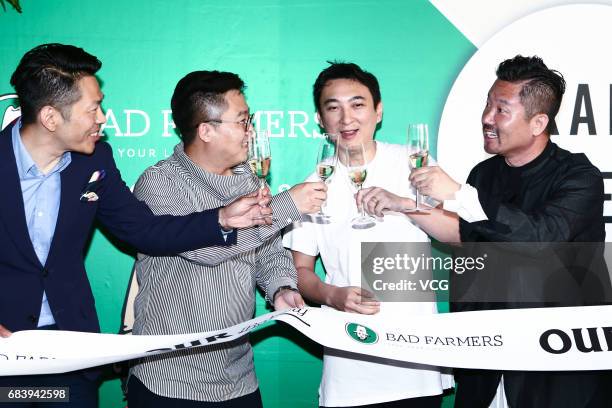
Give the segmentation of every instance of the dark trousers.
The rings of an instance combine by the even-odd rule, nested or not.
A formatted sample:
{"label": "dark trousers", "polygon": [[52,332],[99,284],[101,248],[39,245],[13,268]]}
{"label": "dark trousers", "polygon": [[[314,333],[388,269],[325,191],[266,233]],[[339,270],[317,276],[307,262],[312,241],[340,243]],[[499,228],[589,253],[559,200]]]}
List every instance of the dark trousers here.
{"label": "dark trousers", "polygon": [[261,397],[259,389],[252,393],[231,400],[216,402],[209,402],[172,398],[160,396],[152,392],[135,376],[131,374],[128,384],[128,407],[131,408],[263,408]]}
{"label": "dark trousers", "polygon": [[[91,370],[87,371],[90,375],[86,376],[84,370],[61,374],[16,376],[0,376],[0,387],[8,387],[12,388],[25,387],[69,387],[69,403],[63,402],[26,402],[22,401],[13,403],[11,402],[0,403],[0,407],[29,408],[60,408],[64,407],[79,408],[98,408],[98,388],[99,384],[96,375],[91,376]],[[40,327],[39,330],[57,330],[57,325]]]}
{"label": "dark trousers", "polygon": [[440,408],[442,401],[442,395],[437,395],[435,396],[430,396],[406,399],[386,402],[374,404],[366,405],[362,405],[351,407],[343,407],[346,408]]}
{"label": "dark trousers", "polygon": [[555,372],[529,372],[513,371],[499,372],[487,370],[476,370],[458,369],[454,371],[457,388],[454,408],[487,408],[495,396],[501,375],[503,374],[506,398],[510,407],[529,408],[608,408],[612,407],[612,397],[609,391],[609,385],[612,381],[609,371]]}

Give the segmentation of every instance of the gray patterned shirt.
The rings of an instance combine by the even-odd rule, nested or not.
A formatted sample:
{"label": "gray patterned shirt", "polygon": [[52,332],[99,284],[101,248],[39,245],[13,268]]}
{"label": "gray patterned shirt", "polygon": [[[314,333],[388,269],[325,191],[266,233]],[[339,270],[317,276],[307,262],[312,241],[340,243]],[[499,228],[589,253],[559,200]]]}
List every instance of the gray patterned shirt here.
{"label": "gray patterned shirt", "polygon": [[[276,221],[271,225],[237,230],[237,245],[209,247],[170,256],[155,257],[139,254],[135,266],[139,289],[135,302],[135,318],[133,334],[142,335],[174,334],[218,330],[250,319],[254,316],[256,284],[264,291],[268,302],[280,286],[296,287],[296,271],[289,253],[282,247],[280,229],[299,218],[300,214],[287,191],[273,197],[270,205]],[[258,386],[254,370],[252,350],[247,336],[233,342],[200,348],[182,350],[141,360],[131,371],[147,388],[156,394],[168,397],[204,401],[221,401],[235,398],[254,392]],[[258,189],[258,181],[245,163],[235,167],[233,175],[223,176],[207,172],[192,162],[183,151],[183,145],[175,146],[173,155],[148,168],[139,179],[134,190],[135,197],[146,202],[155,214],[181,215],[227,205],[236,199]]]}

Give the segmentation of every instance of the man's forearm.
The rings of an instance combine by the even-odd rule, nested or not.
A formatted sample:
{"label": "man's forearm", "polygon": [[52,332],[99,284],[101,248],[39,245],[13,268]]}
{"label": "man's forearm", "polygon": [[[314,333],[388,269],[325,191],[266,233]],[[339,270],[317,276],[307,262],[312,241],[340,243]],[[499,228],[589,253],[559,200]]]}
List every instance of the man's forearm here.
{"label": "man's forearm", "polygon": [[330,299],[333,286],[322,282],[313,270],[305,267],[297,267],[298,275],[298,288],[301,294],[307,299],[321,305],[330,305]]}
{"label": "man's forearm", "polygon": [[418,226],[430,236],[441,242],[450,244],[462,242],[461,241],[459,230],[459,222],[458,217],[456,214],[436,208],[432,208],[428,213],[406,213]]}

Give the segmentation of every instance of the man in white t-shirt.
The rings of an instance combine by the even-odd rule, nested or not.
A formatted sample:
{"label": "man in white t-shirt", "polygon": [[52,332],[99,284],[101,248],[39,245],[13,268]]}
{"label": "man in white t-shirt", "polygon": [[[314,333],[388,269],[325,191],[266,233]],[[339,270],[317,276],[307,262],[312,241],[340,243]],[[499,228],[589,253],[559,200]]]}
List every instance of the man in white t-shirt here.
{"label": "man in white t-shirt", "polygon": [[[407,315],[431,314],[437,312],[435,302],[394,303],[377,301],[361,287],[360,242],[428,242],[429,238],[403,213],[387,213],[372,229],[351,229],[351,221],[358,213],[354,189],[350,183],[346,167],[341,160],[329,182],[327,200],[323,211],[332,218],[330,223],[322,224],[305,221],[295,225],[284,237],[284,245],[291,249],[298,274],[298,286],[304,297],[321,305],[343,311],[366,314],[379,313],[391,322],[404,322]],[[350,63],[333,63],[320,73],[314,85],[314,98],[319,122],[327,133],[337,135],[339,144],[345,147],[364,144],[367,163],[367,175],[364,186],[380,186],[386,190],[405,197],[412,194],[408,179],[410,172],[406,147],[373,141],[375,130],[382,117],[383,108],[378,82],[373,75]],[[451,378],[441,374],[436,367],[418,366],[327,349],[324,355],[322,380],[320,387],[320,405],[327,407],[347,406],[398,407],[440,407],[442,390],[451,386]],[[325,283],[314,272],[316,256],[320,256],[326,271]],[[308,180],[316,180],[314,173]]]}

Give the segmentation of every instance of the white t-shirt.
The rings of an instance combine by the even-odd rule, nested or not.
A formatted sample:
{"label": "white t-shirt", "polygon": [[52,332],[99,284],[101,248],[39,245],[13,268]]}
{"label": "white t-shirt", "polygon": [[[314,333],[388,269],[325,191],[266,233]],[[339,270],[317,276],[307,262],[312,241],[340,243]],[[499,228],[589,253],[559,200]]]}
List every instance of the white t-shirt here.
{"label": "white t-shirt", "polygon": [[[354,197],[355,191],[349,180],[346,167],[339,163],[328,185],[327,201],[323,211],[331,217],[331,224],[317,224],[305,221],[294,225],[291,231],[286,234],[283,242],[285,247],[313,256],[320,255],[326,271],[326,283],[338,286],[360,286],[360,242],[428,242],[429,238],[405,214],[389,213],[372,228],[361,230],[351,228],[351,221],[358,213]],[[323,361],[323,372],[319,393],[321,406],[349,406],[370,404],[440,394],[446,388],[452,387],[452,376],[441,375],[436,367],[421,366],[417,369],[411,364],[326,349]],[[376,156],[368,165],[364,187],[377,186],[404,197],[414,197],[408,178],[410,171],[408,161],[408,152],[405,146],[377,142]],[[381,304],[380,316],[406,324],[406,316],[437,313],[436,304],[431,302],[416,302],[408,303],[389,302]],[[317,176],[313,173],[308,180],[317,180]]]}

